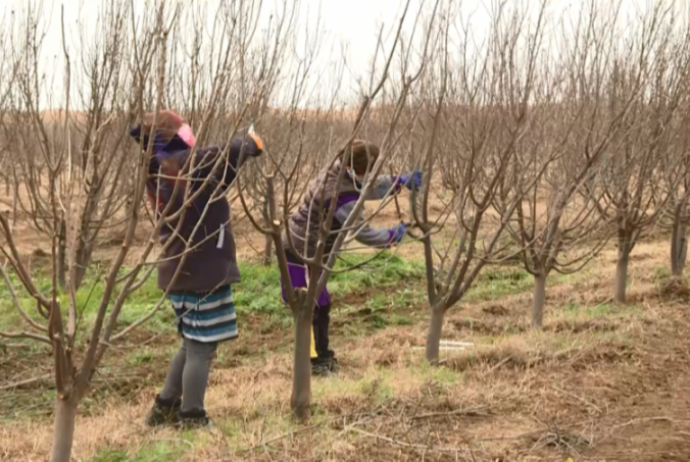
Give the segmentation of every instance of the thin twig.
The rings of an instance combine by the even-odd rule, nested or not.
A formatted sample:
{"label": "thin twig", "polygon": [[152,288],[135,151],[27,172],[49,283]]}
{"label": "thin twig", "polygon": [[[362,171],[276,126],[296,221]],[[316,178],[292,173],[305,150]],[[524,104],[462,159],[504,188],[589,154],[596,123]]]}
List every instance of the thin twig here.
{"label": "thin twig", "polygon": [[435,412],[422,414],[413,416],[410,420],[417,420],[433,418],[439,417],[460,416],[473,416],[471,417],[488,416],[492,414],[482,412],[489,408],[486,406],[482,406],[480,407],[465,409],[458,409],[453,411],[443,412]]}
{"label": "thin twig", "polygon": [[16,382],[6,385],[0,386],[0,391],[3,391],[12,389],[42,381],[47,380],[52,376],[49,374],[44,375]]}
{"label": "thin twig", "polygon": [[447,447],[435,447],[422,444],[410,443],[393,439],[388,437],[368,432],[353,426],[348,429],[364,436],[387,442],[394,445],[426,451],[432,451],[450,453],[456,454],[460,452],[464,452],[463,448]]}
{"label": "thin twig", "polygon": [[323,425],[323,422],[319,422],[319,423],[303,427],[296,430],[292,430],[288,432],[275,437],[263,442],[262,443],[252,447],[240,450],[237,452],[242,453],[251,452],[258,449],[263,449],[267,446],[276,442],[303,432],[317,428]]}

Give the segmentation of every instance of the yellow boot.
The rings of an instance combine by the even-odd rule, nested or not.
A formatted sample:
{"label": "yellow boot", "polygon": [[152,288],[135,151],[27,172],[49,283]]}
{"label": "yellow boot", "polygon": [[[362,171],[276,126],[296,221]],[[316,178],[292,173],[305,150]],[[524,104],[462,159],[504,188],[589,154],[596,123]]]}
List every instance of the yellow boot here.
{"label": "yellow boot", "polygon": [[311,336],[310,353],[310,357],[313,359],[318,357],[315,347],[315,340],[313,326],[311,329]]}

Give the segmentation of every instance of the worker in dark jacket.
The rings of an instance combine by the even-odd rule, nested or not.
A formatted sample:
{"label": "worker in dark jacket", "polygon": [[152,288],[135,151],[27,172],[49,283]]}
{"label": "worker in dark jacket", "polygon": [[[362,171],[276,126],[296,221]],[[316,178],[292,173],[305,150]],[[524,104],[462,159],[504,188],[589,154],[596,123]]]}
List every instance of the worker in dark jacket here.
{"label": "worker in dark jacket", "polygon": [[161,227],[160,238],[165,250],[158,267],[158,287],[166,291],[176,314],[182,345],[172,362],[165,385],[157,397],[146,421],[149,426],[171,423],[180,423],[186,426],[206,425],[209,421],[203,404],[211,363],[219,342],[236,338],[238,334],[234,303],[230,284],[240,281],[235,245],[230,220],[230,208],[224,193],[234,180],[238,169],[246,158],[260,155],[263,150],[262,140],[252,132],[236,136],[229,144],[194,149],[195,141],[192,131],[180,116],[171,111],[160,111],[155,121],[156,130],[152,135],[153,114],[147,114],[143,124],[133,128],[129,134],[146,150],[151,136],[153,145],[147,184],[148,197],[158,217],[179,214]]}

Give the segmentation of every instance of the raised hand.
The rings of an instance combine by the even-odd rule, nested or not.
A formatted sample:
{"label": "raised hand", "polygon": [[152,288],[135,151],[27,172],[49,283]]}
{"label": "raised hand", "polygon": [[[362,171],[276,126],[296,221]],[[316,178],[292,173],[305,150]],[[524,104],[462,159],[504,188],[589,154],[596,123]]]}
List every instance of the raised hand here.
{"label": "raised hand", "polygon": [[415,170],[410,173],[401,175],[400,178],[401,183],[405,185],[409,190],[417,189],[422,186],[422,174],[420,170]]}
{"label": "raised hand", "polygon": [[403,239],[406,234],[406,229],[410,226],[409,223],[401,223],[398,225],[396,225],[391,228],[392,239],[393,243],[399,243]]}

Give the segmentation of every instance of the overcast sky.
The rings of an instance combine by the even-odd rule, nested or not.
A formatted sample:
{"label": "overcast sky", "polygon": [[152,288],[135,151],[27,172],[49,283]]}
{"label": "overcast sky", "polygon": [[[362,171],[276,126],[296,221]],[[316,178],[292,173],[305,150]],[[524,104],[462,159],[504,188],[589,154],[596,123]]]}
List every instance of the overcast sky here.
{"label": "overcast sky", "polygon": [[[339,44],[347,44],[347,55],[348,69],[345,85],[350,93],[357,94],[357,80],[369,70],[376,45],[377,32],[383,23],[390,32],[398,21],[404,5],[403,0],[302,0],[300,22],[304,23],[309,16],[312,20],[320,10],[323,27],[328,33],[329,41],[323,49],[315,67],[324,68],[340,51]],[[79,17],[87,26],[96,16],[104,0],[72,0],[56,1],[44,0],[44,20],[48,31],[42,55],[46,72],[54,75],[57,88],[61,85],[63,64],[55,64],[61,57],[60,5],[64,5],[66,27],[73,40],[71,50],[74,54],[78,53],[76,38],[79,30]],[[476,36],[480,37],[488,27],[491,0],[464,0],[455,4],[461,4],[462,14],[465,18],[472,16],[471,25]],[[558,16],[581,5],[580,0],[549,0],[549,15]],[[623,0],[623,15],[628,16],[649,6],[652,0]],[[36,0],[0,0],[4,14]],[[157,2],[152,0],[134,0],[137,9],[154,8]],[[264,0],[263,10],[265,15],[282,3],[277,0]],[[214,11],[219,0],[201,0],[197,3],[207,4],[210,11]],[[536,7],[538,0],[508,0]],[[434,0],[426,0],[426,10],[430,11]],[[602,4],[611,4],[612,0],[594,0]],[[420,0],[413,0],[413,9],[418,8]]]}

